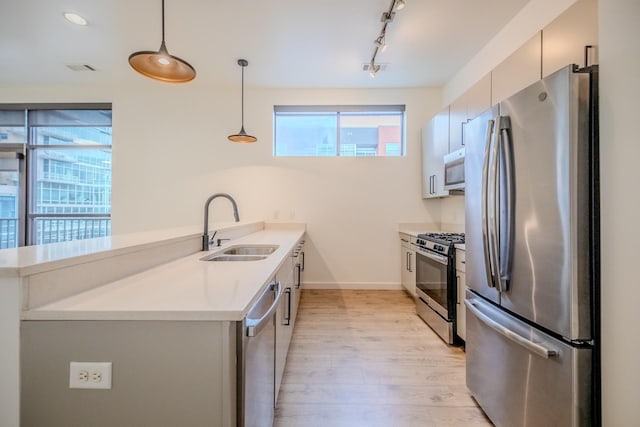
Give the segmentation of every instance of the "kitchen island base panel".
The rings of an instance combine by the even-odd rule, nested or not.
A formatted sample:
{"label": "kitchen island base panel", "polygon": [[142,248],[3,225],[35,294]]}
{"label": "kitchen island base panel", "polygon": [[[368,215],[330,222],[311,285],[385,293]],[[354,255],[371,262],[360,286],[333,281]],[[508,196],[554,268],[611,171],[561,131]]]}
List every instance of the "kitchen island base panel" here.
{"label": "kitchen island base panel", "polygon": [[[120,425],[141,425],[209,426],[230,427],[236,425],[235,384],[236,361],[235,356],[236,322],[124,321],[23,321],[21,327],[22,340],[21,397],[21,427],[72,427],[76,426],[109,427]],[[106,390],[69,389],[69,365],[71,361],[82,362],[112,362],[112,388]]]}

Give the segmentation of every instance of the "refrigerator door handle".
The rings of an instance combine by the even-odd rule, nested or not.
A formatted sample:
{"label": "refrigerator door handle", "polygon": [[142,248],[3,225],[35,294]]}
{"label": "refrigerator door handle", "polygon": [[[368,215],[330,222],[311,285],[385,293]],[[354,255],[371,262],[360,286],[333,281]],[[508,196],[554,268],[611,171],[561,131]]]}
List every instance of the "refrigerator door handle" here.
{"label": "refrigerator door handle", "polygon": [[523,347],[529,351],[545,359],[553,358],[559,356],[559,353],[553,349],[549,349],[522,336],[505,327],[480,311],[477,307],[478,303],[474,300],[465,299],[465,304],[470,311],[481,321],[487,326],[511,341]]}
{"label": "refrigerator door handle", "polygon": [[497,116],[494,124],[491,142],[491,152],[489,156],[489,162],[487,198],[488,211],[487,213],[488,219],[489,255],[494,283],[494,285],[501,294],[504,290],[500,275],[499,250],[499,242],[497,232],[499,225],[499,220],[498,216],[499,208],[499,195],[497,191],[499,158],[501,120],[501,116]]}
{"label": "refrigerator door handle", "polygon": [[491,262],[491,257],[489,249],[488,213],[488,190],[489,164],[491,149],[491,145],[494,126],[494,120],[487,120],[487,130],[485,142],[485,148],[482,172],[482,188],[481,203],[483,250],[487,276],[487,282],[489,287],[495,287],[494,280],[493,266]]}
{"label": "refrigerator door handle", "polygon": [[500,121],[501,149],[500,151],[504,157],[505,199],[505,216],[506,228],[503,242],[500,246],[500,273],[499,273],[502,289],[508,290],[512,264],[513,245],[515,222],[514,212],[515,200],[514,172],[513,147],[511,137],[511,125],[509,116],[503,116]]}

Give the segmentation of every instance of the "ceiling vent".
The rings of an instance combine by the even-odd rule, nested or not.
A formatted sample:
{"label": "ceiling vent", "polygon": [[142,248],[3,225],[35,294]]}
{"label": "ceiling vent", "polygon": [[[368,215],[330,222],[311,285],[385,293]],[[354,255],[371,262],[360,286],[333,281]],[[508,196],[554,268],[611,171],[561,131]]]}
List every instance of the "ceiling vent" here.
{"label": "ceiling vent", "polygon": [[85,64],[71,64],[66,66],[73,71],[95,71],[97,70],[93,67],[89,65]]}
{"label": "ceiling vent", "polygon": [[[387,70],[388,63],[375,63],[377,64],[375,65],[380,67],[378,71],[378,72]],[[367,72],[369,72],[371,68],[371,63],[363,63],[362,66],[362,71]]]}

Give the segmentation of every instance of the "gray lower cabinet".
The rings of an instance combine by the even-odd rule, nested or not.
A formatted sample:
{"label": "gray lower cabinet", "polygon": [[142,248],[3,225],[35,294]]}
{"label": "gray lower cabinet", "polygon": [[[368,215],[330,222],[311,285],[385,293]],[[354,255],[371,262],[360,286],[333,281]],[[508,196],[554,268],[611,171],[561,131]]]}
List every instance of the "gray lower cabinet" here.
{"label": "gray lower cabinet", "polygon": [[[21,427],[111,427],[115,426],[194,427],[235,427],[242,421],[237,413],[240,405],[238,397],[242,355],[242,322],[230,321],[50,321],[21,321]],[[274,320],[275,350],[271,349],[270,376],[274,393],[254,397],[260,399],[269,396],[271,406],[276,404],[296,317],[301,288],[301,273],[304,268],[303,246],[301,241],[276,274],[276,278],[289,293],[281,298]],[[70,362],[112,362],[112,383],[110,389],[73,389],[69,388]]]}
{"label": "gray lower cabinet", "polygon": [[276,274],[276,279],[284,289],[285,293],[277,310],[276,321],[275,376],[275,396],[274,407],[277,402],[278,397],[286,363],[286,359],[293,332],[294,322],[293,314],[296,307],[292,306],[295,301],[294,294],[299,291],[295,286],[294,281],[293,260],[290,256],[286,262],[279,270]]}
{"label": "gray lower cabinet", "polygon": [[300,240],[296,245],[290,256],[280,268],[276,274],[276,279],[281,285],[285,287],[285,294],[278,308],[278,312],[276,318],[276,344],[275,367],[275,400],[274,405],[277,405],[281,385],[284,374],[288,351],[296,321],[302,286],[302,274],[304,270],[304,240]]}
{"label": "gray lower cabinet", "polygon": [[[194,427],[207,426],[236,426],[236,322],[188,321],[23,321],[21,327],[21,427],[59,427],[168,426]],[[112,388],[107,390],[69,389],[69,367],[71,361],[88,362],[112,362]]]}

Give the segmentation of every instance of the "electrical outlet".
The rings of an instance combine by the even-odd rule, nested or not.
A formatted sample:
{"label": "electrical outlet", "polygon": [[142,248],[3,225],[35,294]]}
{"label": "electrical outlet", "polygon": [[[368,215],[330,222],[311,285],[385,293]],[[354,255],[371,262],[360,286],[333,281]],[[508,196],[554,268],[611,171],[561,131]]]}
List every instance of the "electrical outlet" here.
{"label": "electrical outlet", "polygon": [[69,377],[69,388],[92,389],[111,389],[112,367],[112,362],[70,362]]}

